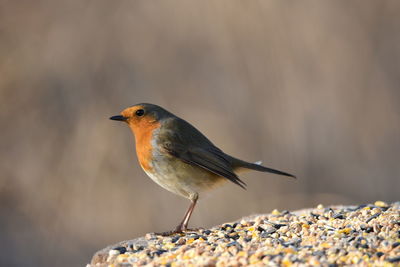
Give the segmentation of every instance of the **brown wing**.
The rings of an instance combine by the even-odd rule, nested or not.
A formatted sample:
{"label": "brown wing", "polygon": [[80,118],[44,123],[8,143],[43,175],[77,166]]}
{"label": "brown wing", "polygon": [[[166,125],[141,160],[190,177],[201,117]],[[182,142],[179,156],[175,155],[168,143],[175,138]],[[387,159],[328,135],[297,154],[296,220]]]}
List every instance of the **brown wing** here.
{"label": "brown wing", "polygon": [[234,172],[230,161],[226,154],[216,147],[201,133],[187,122],[176,117],[173,122],[175,130],[174,133],[169,132],[165,132],[162,144],[165,151],[186,163],[203,168],[215,174],[226,178],[244,189],[246,185]]}

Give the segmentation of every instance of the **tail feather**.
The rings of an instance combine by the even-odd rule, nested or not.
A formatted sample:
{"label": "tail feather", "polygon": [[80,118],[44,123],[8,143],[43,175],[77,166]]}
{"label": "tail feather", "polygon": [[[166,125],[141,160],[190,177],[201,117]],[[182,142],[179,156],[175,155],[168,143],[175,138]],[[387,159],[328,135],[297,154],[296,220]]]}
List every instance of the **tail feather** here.
{"label": "tail feather", "polygon": [[232,164],[235,170],[236,169],[244,169],[242,168],[249,169],[264,172],[266,172],[281,175],[291,177],[296,179],[296,176],[285,172],[270,168],[260,165],[263,163],[260,161],[256,161],[258,162],[252,163],[248,162],[234,158],[232,158]]}

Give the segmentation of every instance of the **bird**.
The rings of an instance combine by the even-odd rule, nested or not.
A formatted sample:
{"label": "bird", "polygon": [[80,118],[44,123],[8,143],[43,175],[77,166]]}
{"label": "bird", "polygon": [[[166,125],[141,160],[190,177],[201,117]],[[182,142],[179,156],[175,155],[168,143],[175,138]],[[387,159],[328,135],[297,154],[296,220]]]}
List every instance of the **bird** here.
{"label": "bird", "polygon": [[253,163],[238,159],[225,153],[211,142],[208,138],[188,122],[157,105],[146,103],[140,103],[124,109],[119,115],[110,117],[110,119],[127,123],[133,134],[135,139],[137,157],[140,165],[144,171],[152,180],[165,189],[182,197],[189,199],[191,203],[182,220],[174,230],[160,233],[164,236],[188,231],[188,223],[199,198],[200,194],[216,187],[229,180],[245,190],[246,183],[239,178],[238,173],[244,170],[252,170],[296,178],[296,176],[282,171],[262,166],[260,162]]}

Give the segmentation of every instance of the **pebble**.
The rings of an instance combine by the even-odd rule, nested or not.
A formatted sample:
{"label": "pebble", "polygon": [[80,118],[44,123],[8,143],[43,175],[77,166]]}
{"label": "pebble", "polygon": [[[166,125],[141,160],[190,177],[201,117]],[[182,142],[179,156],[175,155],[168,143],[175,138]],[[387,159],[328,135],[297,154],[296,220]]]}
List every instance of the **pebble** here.
{"label": "pebble", "polygon": [[115,256],[120,254],[120,251],[119,250],[111,249],[109,252],[109,256]]}
{"label": "pebble", "polygon": [[373,204],[347,207],[325,207],[319,204],[317,208],[295,212],[273,210],[271,214],[250,217],[209,229],[166,237],[149,234],[145,235],[148,245],[126,247],[118,245],[111,249],[105,257],[98,257],[103,262],[92,262],[92,267],[98,263],[108,266],[169,266],[173,267],[186,266],[241,266],[245,265],[268,266],[305,266],[319,265],[332,267],[347,265],[374,266],[400,266],[400,219],[400,202],[389,204],[382,201],[377,201]]}
{"label": "pebble", "polygon": [[277,215],[281,215],[281,213],[276,209],[274,209],[271,214],[274,215],[279,216]]}
{"label": "pebble", "polygon": [[127,248],[125,247],[120,246],[118,247],[117,247],[112,250],[109,251],[117,250],[119,253],[120,254],[124,254],[127,250]]}
{"label": "pebble", "polygon": [[389,262],[391,263],[400,262],[400,255],[392,258],[389,258],[388,261]]}
{"label": "pebble", "polygon": [[373,204],[378,207],[384,207],[382,208],[388,207],[388,204],[382,201],[377,201]]}

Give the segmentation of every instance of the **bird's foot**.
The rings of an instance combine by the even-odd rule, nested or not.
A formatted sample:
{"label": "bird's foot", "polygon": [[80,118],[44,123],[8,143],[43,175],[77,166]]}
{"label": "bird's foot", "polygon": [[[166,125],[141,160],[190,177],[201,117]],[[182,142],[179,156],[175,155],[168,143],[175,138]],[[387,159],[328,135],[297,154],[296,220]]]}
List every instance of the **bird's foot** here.
{"label": "bird's foot", "polygon": [[193,232],[197,232],[203,229],[204,231],[204,228],[197,228],[189,229],[180,225],[178,225],[174,230],[158,233],[154,233],[155,235],[164,236],[169,236],[177,234],[183,234]]}
{"label": "bird's foot", "polygon": [[179,225],[173,230],[159,233],[155,233],[155,235],[166,236],[170,236],[176,234],[180,234],[184,233],[184,230],[185,232],[187,228],[180,224],[181,225]]}
{"label": "bird's foot", "polygon": [[189,230],[189,228],[185,230],[186,233],[195,232],[200,232],[202,230],[206,230],[204,228],[200,227],[198,228],[190,228]]}
{"label": "bird's foot", "polygon": [[177,234],[183,234],[183,231],[172,230],[170,231],[162,232],[154,233],[155,235],[160,236],[169,236]]}

